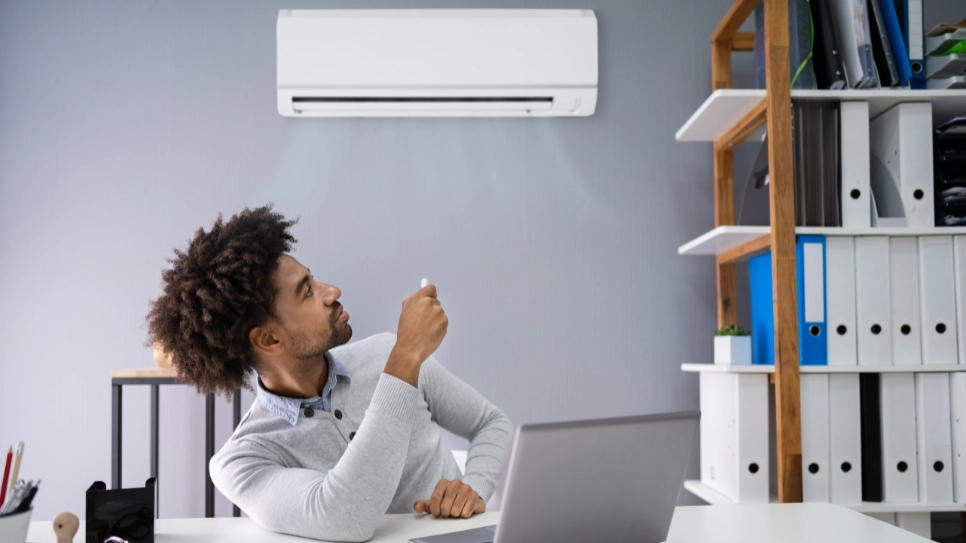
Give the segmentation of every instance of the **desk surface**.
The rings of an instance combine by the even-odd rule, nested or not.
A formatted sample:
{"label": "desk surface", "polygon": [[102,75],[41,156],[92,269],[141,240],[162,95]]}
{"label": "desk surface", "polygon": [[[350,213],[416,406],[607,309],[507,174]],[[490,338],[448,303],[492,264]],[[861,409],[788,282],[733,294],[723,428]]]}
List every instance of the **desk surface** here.
{"label": "desk surface", "polygon": [[[811,503],[805,504],[731,505],[707,506],[682,506],[676,508],[667,543],[769,543],[779,541],[786,543],[858,543],[865,542],[888,543],[928,543],[926,539],[837,505]],[[196,542],[223,543],[288,543],[311,540],[267,532],[258,527],[248,518],[215,518],[211,519],[161,519],[156,522],[156,543],[192,543]],[[436,519],[428,515],[386,515],[378,526],[371,543],[405,543],[407,539],[497,524],[501,514],[495,511],[464,520]],[[57,543],[49,521],[31,522],[27,543]],[[75,541],[83,541],[83,521]]]}

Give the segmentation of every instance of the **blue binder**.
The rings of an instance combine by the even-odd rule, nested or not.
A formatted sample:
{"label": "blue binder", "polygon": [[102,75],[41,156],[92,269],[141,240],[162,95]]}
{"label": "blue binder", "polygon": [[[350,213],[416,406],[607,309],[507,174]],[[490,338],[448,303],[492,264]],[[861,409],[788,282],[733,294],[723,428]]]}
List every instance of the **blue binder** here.
{"label": "blue binder", "polygon": [[898,86],[904,86],[909,80],[911,76],[911,70],[907,48],[900,25],[893,0],[872,0],[879,2],[883,18],[883,23],[888,35],[899,78]]}
{"label": "blue binder", "polygon": [[[800,235],[796,237],[796,261],[798,320],[798,345],[800,365],[828,365],[827,344],[825,270],[825,236]],[[775,337],[771,255],[768,251],[749,260],[749,277],[751,298],[753,362],[758,364],[774,365]]]}

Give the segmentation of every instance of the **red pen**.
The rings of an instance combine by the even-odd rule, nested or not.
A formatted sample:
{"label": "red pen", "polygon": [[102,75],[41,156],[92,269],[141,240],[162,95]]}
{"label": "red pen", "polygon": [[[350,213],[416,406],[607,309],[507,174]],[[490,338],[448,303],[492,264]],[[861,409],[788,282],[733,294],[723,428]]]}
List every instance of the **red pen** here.
{"label": "red pen", "polygon": [[12,459],[12,447],[10,447],[7,456],[4,471],[3,473],[2,486],[0,486],[0,505],[2,505],[4,501],[7,488],[7,482],[9,475]]}

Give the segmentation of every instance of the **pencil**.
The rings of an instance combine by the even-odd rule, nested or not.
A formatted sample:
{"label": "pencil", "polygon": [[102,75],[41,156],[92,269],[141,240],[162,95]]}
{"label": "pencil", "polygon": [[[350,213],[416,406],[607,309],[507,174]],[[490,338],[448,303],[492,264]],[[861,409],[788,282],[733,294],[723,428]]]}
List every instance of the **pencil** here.
{"label": "pencil", "polygon": [[5,466],[3,474],[2,484],[0,484],[0,505],[2,505],[5,499],[7,488],[7,482],[10,471],[13,450],[10,446],[6,459]]}
{"label": "pencil", "polygon": [[12,491],[12,490],[18,479],[21,462],[24,446],[24,442],[20,440],[18,447],[9,484],[8,487],[8,491]]}

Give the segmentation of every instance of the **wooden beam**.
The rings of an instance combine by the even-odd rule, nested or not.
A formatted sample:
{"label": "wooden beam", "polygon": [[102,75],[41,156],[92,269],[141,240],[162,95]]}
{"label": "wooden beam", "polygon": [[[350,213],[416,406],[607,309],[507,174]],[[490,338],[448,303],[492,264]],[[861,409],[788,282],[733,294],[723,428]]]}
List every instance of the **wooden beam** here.
{"label": "wooden beam", "polygon": [[712,92],[722,89],[727,89],[732,87],[731,53],[731,41],[727,40],[713,41],[711,49],[712,65]]}
{"label": "wooden beam", "polygon": [[732,40],[731,47],[731,51],[745,51],[750,52],[754,49],[755,32],[736,32],[736,33]]}
{"label": "wooden beam", "polygon": [[731,42],[738,30],[744,22],[751,14],[756,6],[761,0],[736,0],[719,24],[712,35],[712,41],[720,41]]}
{"label": "wooden beam", "polygon": [[739,262],[747,260],[753,257],[764,253],[770,250],[771,242],[771,235],[765,235],[763,236],[720,254],[716,258],[718,265],[729,263],[733,264]]}
{"label": "wooden beam", "polygon": [[717,263],[716,268],[716,279],[718,296],[717,303],[718,329],[719,328],[738,324],[737,315],[737,305],[736,301],[737,293],[736,266],[734,263]]}
{"label": "wooden beam", "polygon": [[775,324],[776,428],[778,475],[778,498],[780,503],[802,502],[802,456],[800,398],[800,372],[797,339],[797,288],[796,279],[793,162],[791,132],[791,113],[788,14],[788,0],[764,0],[766,86],[767,96],[770,186],[770,208]]}
{"label": "wooden beam", "polygon": [[[733,225],[735,221],[734,210],[733,152],[730,148],[714,152],[714,188],[715,210],[715,226]],[[737,285],[735,265],[730,263],[716,265],[717,306],[718,328],[737,324]]]}
{"label": "wooden beam", "polygon": [[751,110],[720,138],[715,143],[715,149],[729,149],[739,144],[743,141],[767,122],[767,115],[768,99],[763,99]]}

